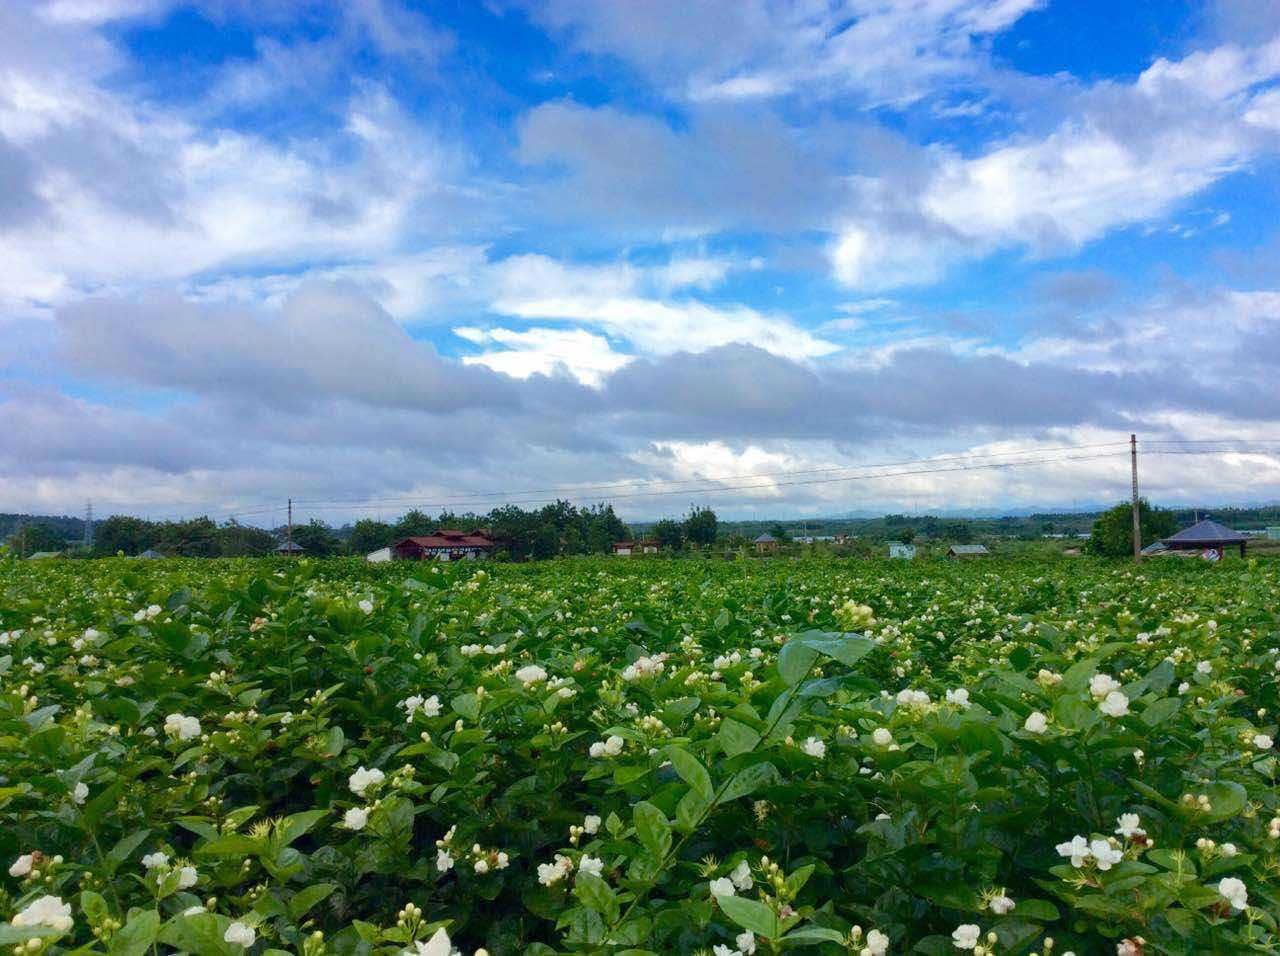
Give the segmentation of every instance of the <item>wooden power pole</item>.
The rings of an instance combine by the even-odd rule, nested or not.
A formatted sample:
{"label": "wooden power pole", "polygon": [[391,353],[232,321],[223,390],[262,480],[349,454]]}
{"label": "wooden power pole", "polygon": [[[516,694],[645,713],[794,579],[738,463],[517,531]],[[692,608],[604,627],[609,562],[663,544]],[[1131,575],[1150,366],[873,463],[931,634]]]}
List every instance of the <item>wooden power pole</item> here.
{"label": "wooden power pole", "polygon": [[1139,503],[1137,454],[1136,435],[1131,433],[1130,439],[1131,455],[1132,507],[1132,524],[1133,554],[1135,563],[1141,563],[1141,531]]}
{"label": "wooden power pole", "polygon": [[[286,541],[288,546],[286,550],[289,556],[292,556],[292,501],[291,496],[288,500],[287,532]],[[1135,478],[1135,490],[1136,488],[1136,476]]]}

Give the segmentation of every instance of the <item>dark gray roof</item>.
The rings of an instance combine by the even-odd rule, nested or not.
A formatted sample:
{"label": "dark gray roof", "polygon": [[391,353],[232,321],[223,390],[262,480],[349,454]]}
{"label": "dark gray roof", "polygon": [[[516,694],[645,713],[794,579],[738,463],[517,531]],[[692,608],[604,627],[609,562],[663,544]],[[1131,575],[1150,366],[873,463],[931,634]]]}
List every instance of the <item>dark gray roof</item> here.
{"label": "dark gray roof", "polygon": [[1238,543],[1246,540],[1245,536],[1210,519],[1204,519],[1170,537],[1163,539],[1166,544],[1189,543]]}
{"label": "dark gray roof", "polygon": [[772,543],[777,541],[776,538],[766,532],[758,536],[754,541],[756,543]]}
{"label": "dark gray roof", "polygon": [[974,545],[958,544],[960,545],[952,545],[949,550],[956,554],[984,555],[989,553],[987,548],[983,545],[978,544]]}
{"label": "dark gray roof", "polygon": [[288,541],[280,544],[275,550],[278,552],[300,552],[304,550],[303,547],[295,542]]}

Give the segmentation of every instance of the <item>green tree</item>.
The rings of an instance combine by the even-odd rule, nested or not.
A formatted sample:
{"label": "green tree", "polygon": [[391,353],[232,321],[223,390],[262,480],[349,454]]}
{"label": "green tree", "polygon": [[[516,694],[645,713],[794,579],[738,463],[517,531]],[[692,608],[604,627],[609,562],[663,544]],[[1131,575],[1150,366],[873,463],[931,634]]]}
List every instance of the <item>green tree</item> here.
{"label": "green tree", "polygon": [[94,535],[94,553],[101,555],[113,555],[119,552],[132,556],[151,547],[158,534],[157,525],[139,518],[122,515],[114,515],[96,524]]}
{"label": "green tree", "polygon": [[217,529],[215,537],[217,555],[225,557],[256,556],[270,554],[277,545],[275,537],[266,530],[230,520]]}
{"label": "green tree", "polygon": [[413,509],[401,517],[394,527],[394,538],[399,539],[414,536],[423,536],[431,534],[435,527],[435,522],[425,513],[417,509]]}
{"label": "green tree", "polygon": [[652,536],[662,548],[678,549],[682,547],[684,538],[683,524],[667,517],[654,524],[651,532]]}
{"label": "green tree", "polygon": [[362,519],[355,522],[348,540],[348,546],[353,554],[366,554],[392,544],[396,539],[395,529],[390,525],[381,521],[370,519]]}
{"label": "green tree", "polygon": [[342,546],[341,542],[328,526],[317,519],[312,519],[308,524],[294,526],[292,533],[292,538],[294,542],[303,548],[306,555],[317,557],[330,556],[340,551]]}
{"label": "green tree", "polygon": [[[1094,523],[1087,547],[1090,553],[1110,557],[1132,556],[1132,505],[1126,501],[1102,513]],[[1145,498],[1139,498],[1139,513],[1142,535],[1141,546],[1145,547],[1155,541],[1173,534],[1176,530],[1176,523],[1173,511],[1150,507]]]}
{"label": "green tree", "polygon": [[21,554],[28,555],[38,552],[61,551],[67,547],[67,542],[54,528],[45,522],[35,521],[19,527],[10,538],[10,542]]}
{"label": "green tree", "polygon": [[692,507],[684,522],[684,535],[690,542],[703,547],[713,546],[717,538],[718,522],[715,512],[709,507]]}

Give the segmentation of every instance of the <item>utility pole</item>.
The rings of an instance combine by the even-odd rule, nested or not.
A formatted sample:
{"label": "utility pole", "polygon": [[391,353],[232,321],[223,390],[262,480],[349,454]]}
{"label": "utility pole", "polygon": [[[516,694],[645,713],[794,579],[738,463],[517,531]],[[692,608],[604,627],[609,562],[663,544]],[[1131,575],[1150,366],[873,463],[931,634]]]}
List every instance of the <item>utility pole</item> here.
{"label": "utility pole", "polygon": [[292,500],[290,496],[288,500],[287,535],[286,542],[288,546],[286,549],[289,555],[292,556]]}
{"label": "utility pole", "polygon": [[84,549],[87,551],[92,547],[93,541],[93,510],[92,501],[88,500],[86,504],[86,512],[84,525],[83,542]]}
{"label": "utility pole", "polygon": [[1137,453],[1136,435],[1131,433],[1130,439],[1131,455],[1132,497],[1132,522],[1133,554],[1135,563],[1141,563],[1141,531],[1139,505]]}

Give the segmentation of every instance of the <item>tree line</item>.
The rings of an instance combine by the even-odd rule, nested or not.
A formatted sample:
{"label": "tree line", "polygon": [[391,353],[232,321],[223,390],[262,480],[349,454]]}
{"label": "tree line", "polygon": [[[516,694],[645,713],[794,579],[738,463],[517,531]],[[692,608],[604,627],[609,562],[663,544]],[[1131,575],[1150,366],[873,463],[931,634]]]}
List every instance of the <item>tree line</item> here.
{"label": "tree line", "polygon": [[[614,542],[634,539],[634,533],[608,503],[581,507],[562,500],[530,511],[510,504],[482,514],[445,512],[433,517],[415,508],[391,523],[367,518],[337,529],[317,519],[294,525],[287,535],[310,556],[365,555],[408,537],[429,535],[441,529],[481,530],[496,542],[499,556],[516,560],[610,552]],[[154,521],[127,515],[113,515],[94,524],[92,556],[135,555],[150,550],[166,556],[199,557],[259,556],[272,553],[286,538],[285,526],[269,530],[232,521],[219,524],[207,516],[177,521]],[[715,544],[718,524],[714,510],[694,507],[682,520],[666,519],[656,525],[650,535],[668,549]],[[31,521],[23,529],[23,553],[65,550],[68,542],[53,529]]]}

